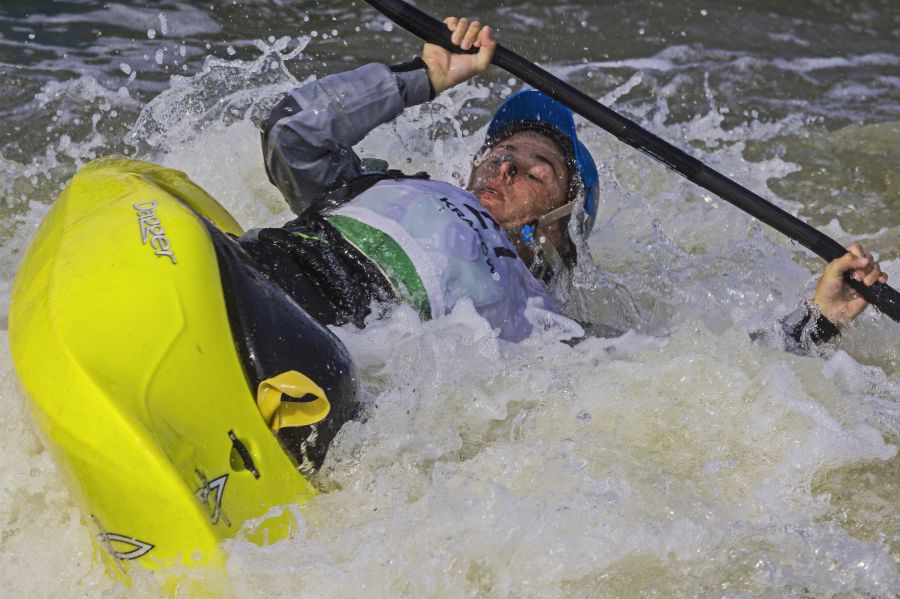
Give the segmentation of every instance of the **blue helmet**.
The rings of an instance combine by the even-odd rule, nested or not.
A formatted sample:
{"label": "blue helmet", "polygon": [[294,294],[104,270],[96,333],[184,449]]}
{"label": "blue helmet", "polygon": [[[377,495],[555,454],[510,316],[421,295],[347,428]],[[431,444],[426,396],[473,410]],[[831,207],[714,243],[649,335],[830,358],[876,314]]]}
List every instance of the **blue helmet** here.
{"label": "blue helmet", "polygon": [[572,112],[569,108],[537,90],[529,89],[517,93],[508,98],[497,111],[488,126],[486,138],[488,144],[495,143],[517,132],[524,130],[534,130],[547,133],[560,144],[574,165],[584,191],[584,210],[586,217],[584,225],[584,235],[588,234],[595,221],[598,207],[599,179],[596,164],[586,147],[578,140]]}

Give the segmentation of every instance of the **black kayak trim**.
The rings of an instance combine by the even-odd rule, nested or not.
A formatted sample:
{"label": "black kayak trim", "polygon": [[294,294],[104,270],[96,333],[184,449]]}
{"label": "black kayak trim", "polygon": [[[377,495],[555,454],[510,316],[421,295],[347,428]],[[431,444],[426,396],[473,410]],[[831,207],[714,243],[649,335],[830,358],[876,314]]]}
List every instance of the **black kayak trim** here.
{"label": "black kayak trim", "polygon": [[328,416],[322,421],[311,426],[282,428],[275,434],[285,449],[305,471],[309,461],[316,468],[320,467],[331,442],[343,424],[357,414],[359,403],[359,383],[356,368],[345,346],[333,333],[306,312],[286,291],[262,274],[258,264],[230,237],[204,218],[200,217],[208,230],[217,258],[224,299],[234,342],[251,394],[255,399],[260,382],[289,370],[301,372],[324,390],[331,406]]}

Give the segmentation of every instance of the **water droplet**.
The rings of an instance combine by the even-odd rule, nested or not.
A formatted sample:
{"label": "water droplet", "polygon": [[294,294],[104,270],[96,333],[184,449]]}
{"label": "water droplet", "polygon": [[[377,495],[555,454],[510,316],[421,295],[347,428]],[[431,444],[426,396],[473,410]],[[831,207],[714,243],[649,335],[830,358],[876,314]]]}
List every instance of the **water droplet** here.
{"label": "water droplet", "polygon": [[151,28],[147,30],[147,37],[152,40],[156,38],[157,33],[155,29]]}

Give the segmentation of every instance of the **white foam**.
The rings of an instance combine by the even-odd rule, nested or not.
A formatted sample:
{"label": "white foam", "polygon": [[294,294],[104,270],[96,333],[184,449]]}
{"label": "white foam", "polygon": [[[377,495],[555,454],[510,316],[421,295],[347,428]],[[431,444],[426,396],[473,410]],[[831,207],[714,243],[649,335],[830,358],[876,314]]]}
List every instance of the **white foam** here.
{"label": "white foam", "polygon": [[[239,574],[242,596],[288,596],[283,572],[290,571],[291,596],[345,596],[362,587],[422,596],[431,593],[566,596],[580,580],[595,594],[612,588],[603,573],[614,572],[624,560],[650,561],[660,577],[675,588],[690,589],[690,576],[727,580],[745,570],[783,589],[800,580],[815,589],[897,588],[897,568],[885,546],[857,540],[829,522],[816,522],[823,503],[811,493],[810,482],[820,470],[893,457],[896,453],[856,411],[853,397],[817,383],[817,374],[802,361],[750,343],[738,330],[715,336],[701,326],[684,327],[664,344],[632,336],[570,348],[561,344],[498,346],[471,313],[421,325],[408,318],[376,323],[365,331],[342,336],[363,368],[370,398],[364,422],[345,427],[327,462],[321,482],[332,490],[304,510],[306,530],[270,552],[244,544],[232,557],[228,569]],[[760,561],[791,566],[769,580],[770,567]],[[734,550],[753,558],[748,565],[732,561]],[[640,594],[641,579],[634,579],[624,594]],[[608,350],[614,345],[624,350],[614,359]]]}
{"label": "white foam", "polygon": [[781,69],[799,72],[813,72],[819,70],[842,68],[851,68],[861,66],[892,66],[900,64],[900,55],[881,53],[868,54],[846,57],[809,57],[790,59],[774,59],[773,64]]}

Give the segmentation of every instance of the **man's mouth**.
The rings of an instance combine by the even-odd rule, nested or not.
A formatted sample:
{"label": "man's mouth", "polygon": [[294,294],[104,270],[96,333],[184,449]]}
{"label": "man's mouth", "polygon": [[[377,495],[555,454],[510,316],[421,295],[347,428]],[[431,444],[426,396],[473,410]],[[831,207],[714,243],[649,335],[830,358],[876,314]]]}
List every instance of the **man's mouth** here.
{"label": "man's mouth", "polygon": [[485,186],[479,188],[476,195],[481,199],[489,199],[496,202],[498,201],[502,201],[503,198],[499,191],[493,187],[489,186]]}

